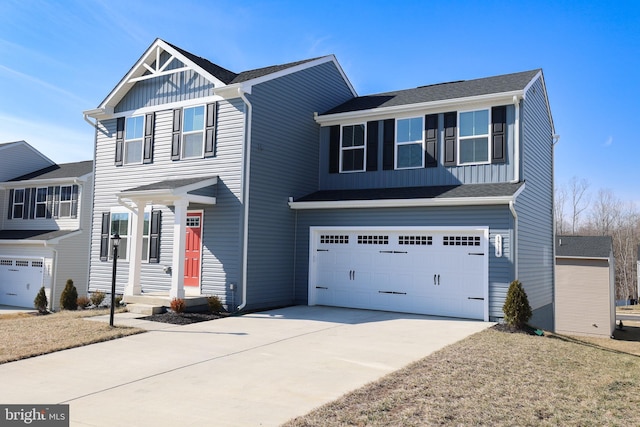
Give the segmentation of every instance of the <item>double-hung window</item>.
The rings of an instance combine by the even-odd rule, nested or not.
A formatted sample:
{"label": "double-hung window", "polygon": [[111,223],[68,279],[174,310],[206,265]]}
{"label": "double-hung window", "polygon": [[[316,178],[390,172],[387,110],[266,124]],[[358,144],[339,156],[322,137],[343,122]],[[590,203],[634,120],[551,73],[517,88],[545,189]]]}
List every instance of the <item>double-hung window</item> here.
{"label": "double-hung window", "polygon": [[144,123],[144,116],[135,116],[126,118],[125,130],[124,147],[125,152],[124,161],[125,164],[138,164],[142,163],[143,151]]}
{"label": "double-hung window", "polygon": [[[111,212],[110,225],[111,223],[110,237],[117,233],[120,236],[121,240],[118,251],[118,259],[128,260],[128,256],[130,239],[129,240],[131,224],[129,212]],[[141,259],[143,261],[149,261],[149,247],[150,225],[151,212],[145,212],[144,217],[142,242]],[[113,249],[112,245],[109,245],[109,259],[113,259]]]}
{"label": "double-hung window", "polygon": [[205,110],[204,106],[198,106],[183,109],[183,125],[182,134],[183,138],[182,151],[182,158],[199,158],[203,157],[204,151],[204,126]]}
{"label": "double-hung window", "polygon": [[13,208],[12,218],[19,219],[23,218],[25,201],[25,189],[14,189]]}
{"label": "double-hung window", "polygon": [[71,217],[72,203],[72,186],[61,186],[60,189],[59,217]]}
{"label": "double-hung window", "polygon": [[35,218],[46,218],[47,214],[47,190],[46,186],[41,188],[37,188],[36,193],[36,199]]}
{"label": "double-hung window", "polygon": [[399,119],[396,122],[396,169],[424,167],[424,147],[423,143],[424,139],[423,134],[424,127],[423,122],[423,117],[413,117],[415,118]]}
{"label": "double-hung window", "polygon": [[459,144],[459,164],[470,164],[485,163],[489,162],[489,132],[490,116],[488,108],[483,110],[469,111],[459,113],[459,134],[458,138]]}
{"label": "double-hung window", "polygon": [[342,126],[341,145],[341,159],[340,163],[342,172],[357,172],[365,170],[365,124],[357,124],[355,125]]}

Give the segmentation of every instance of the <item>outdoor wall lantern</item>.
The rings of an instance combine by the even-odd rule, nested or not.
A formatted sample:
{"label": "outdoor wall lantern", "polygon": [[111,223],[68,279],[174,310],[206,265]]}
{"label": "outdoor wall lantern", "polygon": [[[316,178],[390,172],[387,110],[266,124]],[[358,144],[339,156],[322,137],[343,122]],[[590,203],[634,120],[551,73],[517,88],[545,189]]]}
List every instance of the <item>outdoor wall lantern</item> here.
{"label": "outdoor wall lantern", "polygon": [[503,240],[502,235],[496,235],[495,238],[495,256],[498,257],[502,257],[503,247]]}
{"label": "outdoor wall lantern", "polygon": [[116,275],[117,269],[118,249],[121,239],[118,233],[115,233],[111,238],[113,246],[113,258],[112,281],[111,293],[110,316],[110,327],[114,327],[115,294],[116,288]]}

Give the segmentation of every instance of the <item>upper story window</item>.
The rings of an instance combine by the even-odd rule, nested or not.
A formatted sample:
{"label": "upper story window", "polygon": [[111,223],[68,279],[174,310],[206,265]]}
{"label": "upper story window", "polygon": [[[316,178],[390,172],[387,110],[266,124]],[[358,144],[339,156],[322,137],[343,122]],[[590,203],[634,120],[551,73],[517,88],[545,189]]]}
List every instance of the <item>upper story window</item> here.
{"label": "upper story window", "polygon": [[60,191],[59,216],[62,217],[71,217],[72,207],[72,186],[61,186]]}
{"label": "upper story window", "polygon": [[124,147],[125,154],[124,159],[125,159],[124,164],[138,164],[142,163],[143,151],[144,123],[144,116],[137,116],[133,117],[126,118],[125,128]]}
{"label": "upper story window", "polygon": [[25,189],[14,189],[13,207],[13,211],[12,216],[15,219],[19,219],[23,218],[24,211],[25,197]]}
{"label": "upper story window", "polygon": [[487,109],[459,113],[459,133],[458,137],[459,155],[459,164],[468,164],[485,163],[489,162],[489,130],[490,118],[488,109]]}
{"label": "upper story window", "polygon": [[204,106],[196,106],[198,107],[184,108],[183,112],[182,147],[182,158],[199,158],[203,157],[204,151],[204,127],[205,111]]}
{"label": "upper story window", "polygon": [[340,163],[341,167],[341,172],[357,172],[365,170],[365,124],[358,124],[354,125],[342,126],[341,145],[340,153],[341,159]]}
{"label": "upper story window", "polygon": [[424,167],[423,128],[424,130],[423,117],[414,117],[416,118],[400,119],[396,120],[396,169]]}
{"label": "upper story window", "polygon": [[42,188],[37,188],[36,193],[36,201],[35,214],[35,218],[47,218],[47,187],[40,187]]}

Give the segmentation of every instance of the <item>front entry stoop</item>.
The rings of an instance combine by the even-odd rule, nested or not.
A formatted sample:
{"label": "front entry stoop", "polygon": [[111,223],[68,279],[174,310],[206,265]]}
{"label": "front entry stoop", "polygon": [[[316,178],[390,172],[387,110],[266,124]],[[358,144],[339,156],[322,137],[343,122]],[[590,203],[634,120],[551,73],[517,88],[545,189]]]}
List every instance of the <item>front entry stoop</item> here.
{"label": "front entry stoop", "polygon": [[[170,307],[172,298],[165,294],[149,294],[145,295],[124,295],[123,300],[127,305],[128,312],[149,315],[161,313]],[[206,296],[186,296],[184,299],[186,307],[185,311],[190,312],[199,312],[208,310],[208,301]]]}

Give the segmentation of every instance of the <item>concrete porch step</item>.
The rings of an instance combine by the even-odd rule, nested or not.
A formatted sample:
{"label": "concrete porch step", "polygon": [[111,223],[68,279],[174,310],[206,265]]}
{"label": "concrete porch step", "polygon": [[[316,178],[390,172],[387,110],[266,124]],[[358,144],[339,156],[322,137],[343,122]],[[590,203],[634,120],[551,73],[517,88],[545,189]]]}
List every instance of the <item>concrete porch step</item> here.
{"label": "concrete porch step", "polygon": [[148,304],[136,303],[131,304],[127,304],[127,309],[130,313],[148,315],[159,314],[164,312],[166,307]]}
{"label": "concrete porch step", "polygon": [[[147,294],[145,295],[124,295],[123,300],[129,309],[130,312],[133,312],[131,307],[138,306],[157,307],[158,310],[162,310],[170,307],[172,298],[167,295],[161,295]],[[186,296],[184,299],[186,307],[185,311],[206,311],[208,308],[208,301],[206,296]],[[151,314],[159,313],[163,311],[158,311]],[[139,314],[147,314],[147,312]]]}

